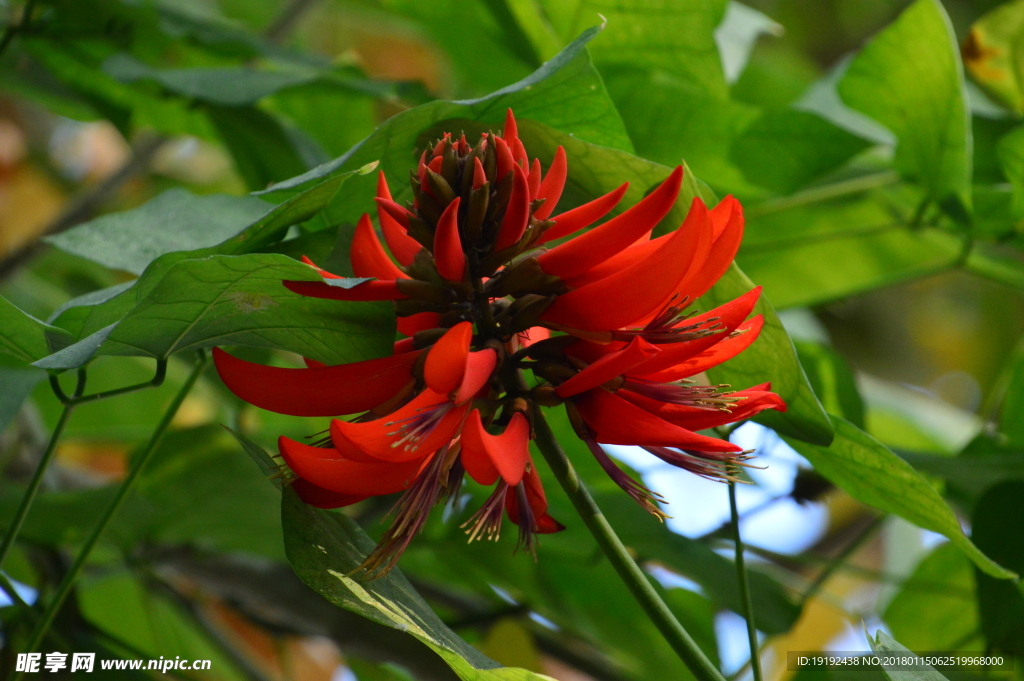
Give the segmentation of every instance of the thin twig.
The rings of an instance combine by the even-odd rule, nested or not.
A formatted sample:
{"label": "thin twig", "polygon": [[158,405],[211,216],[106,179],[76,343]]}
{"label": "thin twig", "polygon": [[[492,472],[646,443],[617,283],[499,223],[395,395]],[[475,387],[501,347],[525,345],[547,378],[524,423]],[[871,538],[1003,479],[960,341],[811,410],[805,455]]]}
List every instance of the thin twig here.
{"label": "thin twig", "polygon": [[802,602],[805,603],[817,594],[834,572],[846,562],[867,540],[871,538],[876,530],[880,527],[886,516],[880,515],[874,518],[842,551],[826,565],[824,569],[815,577],[802,596]]}
{"label": "thin twig", "polygon": [[[146,445],[133,459],[131,468],[98,522],[82,546],[71,567],[62,580],[31,637],[31,641],[26,650],[36,650],[52,623],[54,618],[69,594],[82,568],[110,521],[120,508],[151,455],[156,450],[173,418],[208,362],[208,356],[204,351],[200,351],[200,355],[191,373],[168,407]],[[24,676],[24,671],[15,676],[16,681]]]}
{"label": "thin twig", "polygon": [[263,31],[264,38],[273,43],[281,43],[295,27],[302,16],[317,0],[292,0],[282,11]]}
{"label": "thin twig", "polygon": [[735,563],[737,571],[739,588],[747,627],[748,641],[750,652],[750,661],[755,681],[762,681],[763,677],[761,668],[759,647],[747,572],[745,567],[744,548],[741,536],[736,496],[736,483],[730,480],[728,484],[729,492],[729,500],[735,546]]}

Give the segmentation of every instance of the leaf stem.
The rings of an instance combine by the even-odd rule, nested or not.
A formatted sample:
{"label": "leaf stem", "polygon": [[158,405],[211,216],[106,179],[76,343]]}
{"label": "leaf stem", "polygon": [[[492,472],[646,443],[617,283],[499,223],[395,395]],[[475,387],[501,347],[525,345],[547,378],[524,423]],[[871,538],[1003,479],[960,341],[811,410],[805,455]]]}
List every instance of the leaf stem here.
{"label": "leaf stem", "polygon": [[573,468],[542,414],[538,410],[535,421],[536,443],[559,482],[602,550],[639,604],[698,681],[725,681],[723,675],[707,657],[665,604],[616,534]]}
{"label": "leaf stem", "polygon": [[884,171],[816,187],[788,196],[769,200],[755,204],[745,211],[747,217],[754,218],[809,204],[821,202],[845,196],[896,183],[900,180],[900,174],[894,171]]}
{"label": "leaf stem", "polygon": [[745,567],[744,548],[741,536],[736,494],[736,483],[730,480],[728,484],[730,509],[735,547],[735,562],[741,599],[747,626],[748,641],[750,650],[750,661],[753,673],[754,681],[763,681],[763,676],[760,661],[760,653],[747,572]]}
{"label": "leaf stem", "polygon": [[[32,651],[38,647],[71,590],[88,557],[111,520],[123,503],[145,465],[162,440],[167,429],[187,395],[200,376],[208,361],[208,356],[204,351],[200,351],[198,359],[192,371],[168,407],[144,448],[133,457],[130,470],[97,524],[82,546],[72,565],[62,580],[35,629],[26,650]],[[24,671],[15,676],[15,681],[23,677]]]}

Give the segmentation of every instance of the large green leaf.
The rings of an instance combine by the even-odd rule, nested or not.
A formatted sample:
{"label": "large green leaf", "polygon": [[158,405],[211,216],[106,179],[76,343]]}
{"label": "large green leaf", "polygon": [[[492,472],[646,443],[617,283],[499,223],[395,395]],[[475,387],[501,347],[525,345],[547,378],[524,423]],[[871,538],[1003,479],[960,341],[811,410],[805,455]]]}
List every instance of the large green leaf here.
{"label": "large green leaf", "polygon": [[[817,400],[796,357],[793,345],[769,302],[763,295],[754,312],[765,315],[766,325],[758,341],[746,352],[709,372],[713,381],[731,384],[739,389],[769,381],[790,407],[786,413],[766,412],[762,417],[765,423],[792,436],[823,444],[831,441],[831,428],[827,415]],[[520,127],[521,138],[545,161],[553,157],[555,149],[560,145],[565,148],[569,167],[566,194],[587,199],[608,192],[627,181],[631,184],[620,206],[630,206],[671,173],[669,168],[617,150],[596,146],[538,124],[527,122]],[[708,310],[725,303],[751,290],[755,285],[734,265],[712,289],[695,304],[701,309]],[[713,194],[688,171],[684,187],[674,208],[655,230],[662,233],[681,224],[693,198],[699,196],[710,204],[714,203]]]}
{"label": "large green leaf", "polygon": [[23,369],[15,368],[8,368],[0,366],[0,385],[4,386],[0,392],[0,434],[4,431],[14,418],[36,385],[46,377],[46,373],[37,369],[27,368]]}
{"label": "large green leaf", "polygon": [[606,34],[593,47],[594,59],[600,65],[617,64],[638,66],[668,73],[693,86],[696,90],[721,99],[727,99],[727,86],[713,33],[725,14],[727,0],[542,0],[541,4],[552,26],[566,42],[602,16],[607,22]]}
{"label": "large green leaf", "polygon": [[342,514],[320,510],[304,504],[292,490],[285,489],[282,500],[282,521],[285,533],[285,546],[289,561],[302,580],[334,604],[386,626],[403,631],[417,638],[440,655],[464,681],[537,681],[550,678],[522,669],[501,667],[461,639],[444,624],[397,569],[375,581],[360,581],[351,575],[375,544],[352,519]]}
{"label": "large green leaf", "polygon": [[[585,32],[564,50],[525,79],[479,99],[453,102],[437,101],[405,111],[389,119],[372,134],[341,157],[309,172],[273,186],[268,191],[272,193],[293,191],[328,175],[357,168],[375,160],[380,160],[381,168],[391,181],[393,195],[399,200],[412,197],[407,180],[409,170],[414,167],[422,146],[445,131],[457,133],[464,129],[468,135],[502,127],[507,108],[513,108],[519,121],[536,120],[585,140],[618,148],[631,149],[632,145],[622,126],[622,122],[584,48],[601,30],[594,28]],[[348,184],[340,192],[326,212],[332,224],[342,222],[354,223],[362,213],[374,211],[375,183],[363,181]]]}
{"label": "large green leaf", "polygon": [[53,327],[25,313],[5,298],[0,297],[0,361],[5,360],[18,366],[23,366],[48,355],[66,345],[71,340],[69,334],[62,329]]}
{"label": "large green leaf", "polygon": [[836,438],[830,447],[815,446],[787,438],[787,442],[810,461],[816,470],[857,500],[888,513],[896,514],[921,527],[944,535],[967,555],[981,570],[999,579],[1016,579],[1017,575],[1009,569],[1002,567],[987,556],[964,534],[954,513],[936,490],[905,461],[901,459],[878,441],[840,417],[833,416],[832,420],[836,428]]}
{"label": "large green leaf", "polygon": [[[1024,528],[1020,521],[1024,514],[1024,480],[1004,482],[992,488],[982,496],[975,509],[972,519],[973,536],[979,547],[1009,569],[1024,571]],[[992,577],[979,571],[976,575],[977,583],[978,612],[988,648],[1019,656],[1024,653],[1024,597],[1019,584],[1012,584]]]}
{"label": "large green leaf", "polygon": [[858,391],[855,376],[842,356],[832,348],[821,344],[808,341],[794,341],[798,357],[816,394],[828,413],[839,415],[863,430],[865,423],[864,416],[865,410],[864,403]]}
{"label": "large green leaf", "polygon": [[955,200],[967,211],[971,206],[971,128],[962,67],[953,29],[939,0],[916,0],[893,23],[876,35],[852,61],[838,86],[839,93],[847,104],[890,129],[898,138],[894,165],[904,175],[921,183],[927,190],[929,198],[936,201]]}
{"label": "large green leaf", "polygon": [[974,595],[974,570],[967,558],[952,543],[943,543],[925,557],[886,608],[883,617],[895,637],[915,651],[954,650],[959,643],[961,650],[974,650],[977,642],[969,639],[979,633],[977,615],[973,607]]}
{"label": "large green leaf", "polygon": [[124,270],[140,276],[152,259],[169,252],[211,247],[235,235],[270,212],[274,206],[256,198],[221,195],[197,196],[180,187],[166,191],[139,207],[132,210],[102,216],[65,232],[46,238],[48,242],[67,252],[93,260],[113,269]]}
{"label": "large green leaf", "polygon": [[100,354],[164,357],[186,349],[232,344],[282,348],[331,364],[374,358],[388,354],[394,337],[394,315],[389,305],[377,303],[342,303],[299,296],[283,288],[282,280],[315,280],[319,276],[306,265],[278,254],[249,254],[240,256],[213,256],[197,260],[183,260],[172,266],[156,285],[151,287],[109,334],[99,349]]}

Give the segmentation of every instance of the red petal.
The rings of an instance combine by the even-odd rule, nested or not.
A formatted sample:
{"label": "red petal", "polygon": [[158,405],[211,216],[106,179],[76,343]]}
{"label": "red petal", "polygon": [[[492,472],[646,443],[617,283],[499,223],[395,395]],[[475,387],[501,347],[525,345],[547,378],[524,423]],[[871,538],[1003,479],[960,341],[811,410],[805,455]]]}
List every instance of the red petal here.
{"label": "red petal", "polygon": [[500,137],[496,137],[495,140],[497,159],[496,182],[500,182],[505,176],[516,165],[512,153],[507,143]]}
{"label": "red petal", "polygon": [[344,288],[330,285],[324,282],[308,281],[286,281],[282,282],[284,286],[293,292],[303,296],[342,301],[373,301],[406,299],[408,296],[399,291],[396,280],[374,280],[366,281],[350,288]]}
{"label": "red petal", "polygon": [[375,496],[394,493],[406,489],[414,480],[422,465],[422,458],[400,464],[379,462],[375,463],[360,463],[341,458],[335,450],[304,445],[282,436],[279,440],[280,453],[289,467],[301,478],[329,491],[345,495]]}
{"label": "red petal", "polygon": [[535,326],[528,329],[518,335],[519,347],[524,348],[546,339],[550,338],[550,330],[545,327]]}
{"label": "red petal", "polygon": [[[526,495],[536,523],[538,533],[551,533],[561,531],[565,527],[546,514],[547,502],[543,487],[535,466],[531,459],[529,469],[523,479],[526,486]],[[506,497],[506,512],[513,523],[519,524],[519,518],[518,499],[514,488],[509,488]]]}
{"label": "red petal", "polygon": [[493,484],[499,473],[505,482],[512,486],[516,485],[522,480],[529,457],[529,423],[521,413],[514,414],[508,425],[501,435],[492,435],[485,430],[478,411],[473,409],[463,428],[461,439],[463,464],[474,480],[486,485]]}
{"label": "red petal", "polygon": [[[622,398],[659,418],[688,430],[701,430],[739,421],[749,418],[766,409],[775,409],[786,412],[786,405],[780,397],[772,392],[751,389],[732,393],[731,396],[747,398],[731,407],[729,411],[703,409],[690,406],[665,403],[626,390],[618,391]],[[700,447],[692,447],[700,451]]]}
{"label": "red petal", "polygon": [[521,140],[517,138],[508,142],[515,163],[521,167],[525,171],[529,162],[527,153]]}
{"label": "red petal", "polygon": [[424,376],[427,386],[435,392],[446,395],[456,390],[461,384],[466,372],[466,367],[473,333],[471,322],[463,321],[451,328],[429,349],[424,369]]}
{"label": "red petal", "polygon": [[440,218],[435,232],[433,253],[438,272],[442,277],[450,281],[462,281],[466,272],[466,258],[459,235],[458,216],[460,197],[456,197],[445,209]]}
{"label": "red petal", "polygon": [[495,251],[500,251],[517,243],[524,234],[529,221],[530,213],[530,192],[526,172],[516,164],[513,168],[514,177],[511,196],[496,240]]}
{"label": "red petal", "polygon": [[364,214],[359,220],[354,235],[350,255],[354,272],[357,277],[369,277],[386,280],[409,279],[408,275],[401,271],[391,260],[381,245],[368,214]]}
{"label": "red petal", "polygon": [[720,326],[720,332],[710,336],[690,341],[663,346],[661,355],[638,367],[629,373],[638,377],[663,371],[673,371],[680,364],[727,340],[730,333],[739,328],[753,309],[760,295],[761,287],[756,287],[744,295],[708,312],[687,320],[686,324],[696,324],[712,320]]}
{"label": "red petal", "polygon": [[299,477],[291,483],[291,487],[298,495],[303,502],[316,508],[331,509],[347,506],[365,500],[368,496],[341,494],[318,486]]}
{"label": "red petal", "polygon": [[563,190],[567,175],[567,160],[563,146],[558,146],[553,161],[538,189],[535,198],[545,200],[543,204],[533,213],[538,220],[544,220],[548,218],[556,207]]}
{"label": "red petal", "polygon": [[535,200],[541,184],[542,176],[542,172],[540,160],[536,158],[532,162],[528,176],[529,195],[531,201]]}
{"label": "red petal", "polygon": [[646,232],[654,228],[668,213],[674,205],[680,189],[683,173],[680,165],[660,186],[634,206],[607,222],[539,256],[538,260],[544,272],[565,279],[581,274],[631,245]]}
{"label": "red petal", "polygon": [[371,409],[390,399],[413,379],[411,371],[419,355],[419,351],[361,362],[318,368],[294,369],[267,366],[249,362],[230,355],[219,348],[214,348],[213,357],[219,374],[227,387],[240,398],[258,407],[279,413],[296,416],[332,416],[355,413]]}
{"label": "red petal", "polygon": [[611,192],[578,207],[563,213],[553,218],[556,224],[545,232],[537,243],[545,243],[571,234],[589,225],[605,216],[622,198],[629,186],[628,182]]}
{"label": "red petal", "polygon": [[384,211],[403,227],[403,229],[408,229],[409,225],[409,220],[410,214],[404,207],[389,199],[378,198],[374,198],[379,211]]}
{"label": "red petal", "polygon": [[392,200],[392,196],[389,189],[384,172],[380,170],[378,176],[376,196],[381,199]]}
{"label": "red petal", "polygon": [[575,398],[577,408],[587,423],[596,433],[598,442],[607,444],[664,446],[715,452],[730,452],[741,451],[741,447],[725,441],[697,434],[666,421],[619,397],[599,388],[587,392]]}
{"label": "red petal", "polygon": [[497,353],[493,350],[489,348],[470,353],[467,359],[464,377],[455,397],[455,402],[460,404],[475,397],[486,385],[497,363]]}
{"label": "red petal", "polygon": [[[715,208],[720,209],[724,206],[731,207],[727,222],[722,219],[724,212],[718,214],[717,220],[712,220],[717,236],[706,259],[699,268],[692,268],[686,279],[679,284],[678,291],[681,296],[687,296],[691,300],[697,299],[713,286],[729,268],[740,246],[744,230],[744,221],[742,208],[737,200],[729,196]],[[726,223],[719,232],[719,224]]]}
{"label": "red petal", "polygon": [[406,336],[412,336],[419,331],[437,328],[440,320],[440,314],[433,312],[424,312],[397,318],[397,331]]}
{"label": "red petal", "polygon": [[477,190],[481,188],[487,181],[486,174],[479,157],[474,157],[474,173],[472,189]]}
{"label": "red petal", "polygon": [[560,397],[564,399],[599,386],[612,379],[622,375],[633,368],[658,354],[660,349],[639,337],[635,337],[626,347],[618,351],[605,355],[556,388],[555,393]]}
{"label": "red petal", "polygon": [[729,337],[727,333],[723,334],[724,338],[710,348],[685,361],[659,372],[643,374],[644,379],[657,382],[670,382],[696,375],[722,363],[734,357],[750,346],[758,338],[763,326],[763,317],[759,315],[754,318],[740,325],[737,330],[744,332],[736,337]]}
{"label": "red petal", "polygon": [[540,318],[544,321],[588,331],[597,331],[624,328],[658,309],[675,288],[686,272],[686,264],[706,250],[709,244],[710,228],[705,207],[701,199],[695,199],[688,218],[654,254],[610,276],[559,296]]}
{"label": "red petal", "polygon": [[508,108],[506,114],[505,125],[504,125],[502,137],[507,143],[511,145],[512,141],[518,138],[517,124],[512,109]]}
{"label": "red petal", "polygon": [[414,339],[410,337],[394,341],[393,350],[393,354],[400,354],[413,351],[415,350],[414,343]]}
{"label": "red petal", "polygon": [[[426,388],[421,394],[395,412],[375,421],[359,423],[336,420],[332,424],[332,440],[336,437],[340,440],[349,442],[360,451],[372,457],[389,462],[404,462],[422,459],[450,442],[459,430],[470,404],[452,407],[448,397]],[[418,440],[407,439],[408,430],[415,427],[415,422],[426,417],[430,410],[448,408],[429,431],[423,432]]]}
{"label": "red petal", "polygon": [[633,245],[583,273],[563,281],[571,291],[614,274],[650,256],[663,246],[672,235],[666,234],[656,239]]}

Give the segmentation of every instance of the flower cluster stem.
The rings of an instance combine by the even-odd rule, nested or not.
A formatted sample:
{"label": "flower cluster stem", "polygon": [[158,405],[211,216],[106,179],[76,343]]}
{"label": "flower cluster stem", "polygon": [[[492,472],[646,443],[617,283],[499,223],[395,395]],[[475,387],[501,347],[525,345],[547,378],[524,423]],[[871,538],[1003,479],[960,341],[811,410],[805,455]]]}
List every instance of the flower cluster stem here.
{"label": "flower cluster stem", "polygon": [[762,681],[763,677],[760,661],[760,653],[747,572],[745,566],[744,547],[741,536],[740,527],[740,517],[738,511],[736,495],[736,483],[731,480],[728,484],[729,488],[729,499],[735,547],[735,562],[741,599],[747,627],[748,640],[750,651],[750,662],[753,673],[754,681]]}
{"label": "flower cluster stem", "polygon": [[538,412],[534,423],[537,446],[582,519],[621,578],[645,612],[698,681],[725,681],[722,674],[703,652],[660,597],[644,573],[633,559],[578,476],[543,416]]}
{"label": "flower cluster stem", "polygon": [[[120,508],[149,459],[161,442],[166,431],[181,405],[200,376],[208,361],[208,357],[205,351],[200,351],[200,355],[191,373],[171,402],[144,448],[133,457],[130,470],[98,522],[80,549],[76,558],[61,582],[34,630],[29,644],[25,649],[31,651],[37,649],[74,585],[77,578],[93,549],[107,527],[110,521]],[[20,680],[25,673],[21,672],[15,677],[15,681]]]}

